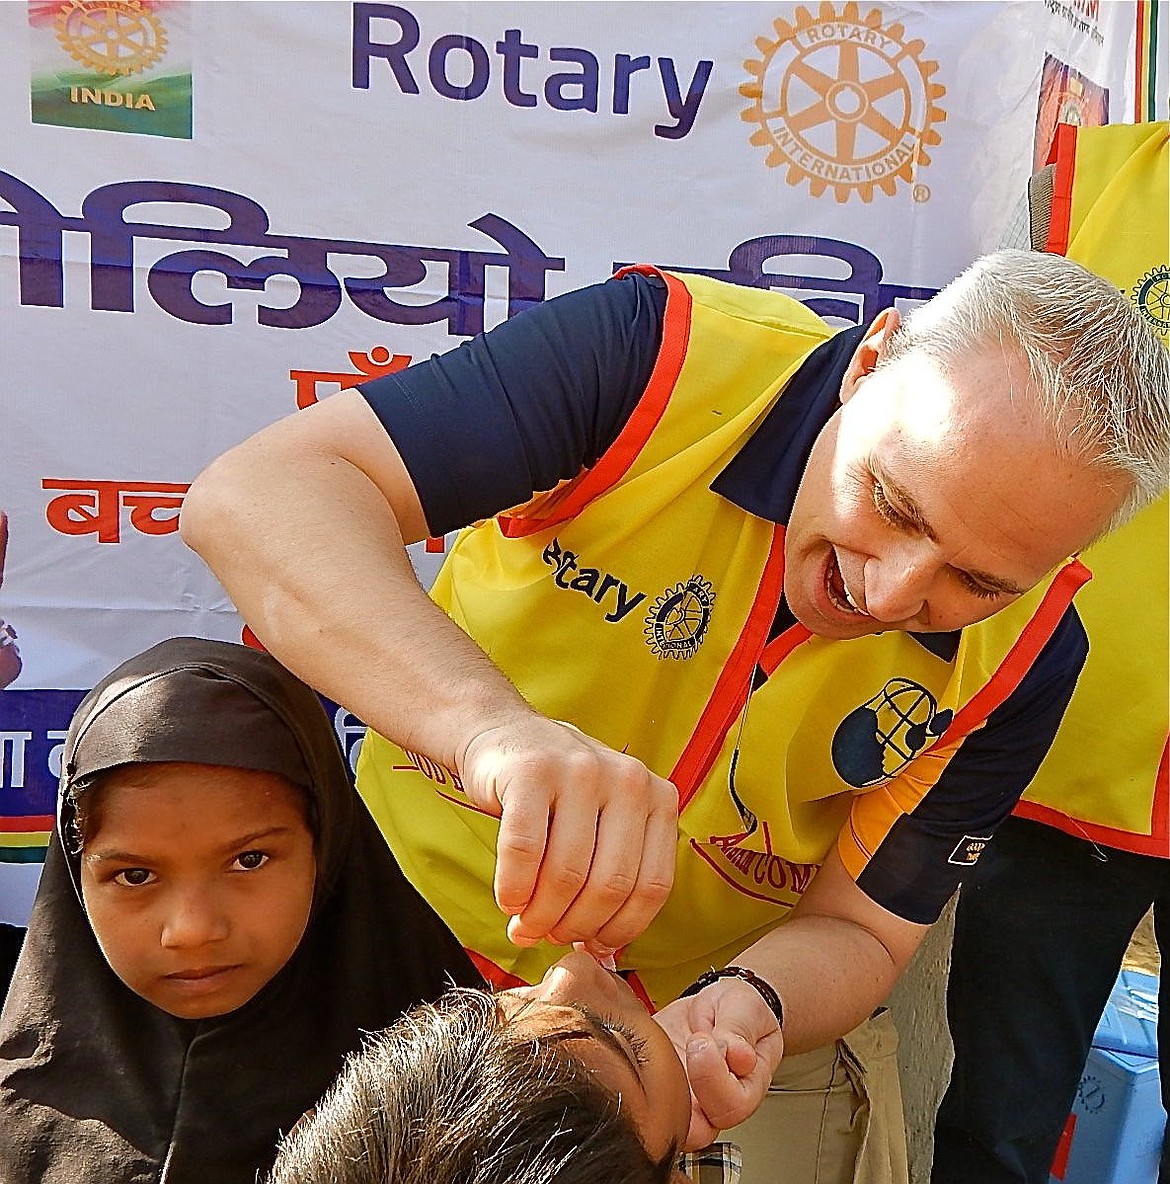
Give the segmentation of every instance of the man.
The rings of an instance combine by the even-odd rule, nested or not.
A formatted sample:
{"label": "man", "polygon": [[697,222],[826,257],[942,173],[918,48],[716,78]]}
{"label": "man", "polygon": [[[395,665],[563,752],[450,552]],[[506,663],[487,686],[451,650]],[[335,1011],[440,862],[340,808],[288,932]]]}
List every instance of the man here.
{"label": "man", "polygon": [[[183,513],[183,536],[210,562],[259,638],[299,674],[369,722],[358,784],[408,874],[497,981],[536,981],[568,941],[619,952],[618,964],[656,1005],[686,1064],[694,1100],[689,1144],[696,1147],[757,1109],[781,1056],[830,1049],[816,1067],[818,1098],[843,1102],[842,1135],[814,1130],[806,1154],[824,1179],[850,1179],[860,1149],[890,1161],[881,1178],[905,1177],[894,1137],[877,1135],[849,1035],[875,1011],[968,865],[1021,792],[1048,744],[1084,656],[1084,635],[1067,606],[1084,570],[1064,560],[1165,485],[1168,384],[1160,346],[1118,292],[1067,261],[1011,251],[984,260],[901,326],[895,309],[838,336],[800,305],[775,294],[645,270],[548,303],[449,354],[277,423],[220,459],[193,486]],[[429,601],[418,589],[401,544],[481,519],[455,546]],[[1106,374],[1095,361],[1101,336],[1118,343]],[[681,994],[704,970],[737,966]],[[847,1145],[831,1169],[826,1145]],[[795,1133],[779,1148],[790,1167]]]}
{"label": "man", "polygon": [[[932,1180],[937,1184],[1046,1184],[1098,1023],[1135,927],[1152,906],[1161,946],[1170,914],[1170,749],[1168,745],[1167,570],[1168,504],[1165,496],[1083,556],[1096,577],[1077,601],[1092,647],[1058,736],[1013,817],[1005,822],[989,852],[963,887],[958,904],[947,1009],[956,1052],[951,1081],[938,1116]],[[1031,183],[1033,245],[1078,259],[1140,302],[1168,341],[1170,311],[1157,299],[1166,289],[1168,179],[1170,175],[1170,126],[1162,122],[1089,128],[1062,125],[1054,147],[1055,161]],[[1163,1103],[1170,1104],[1170,1041],[1158,1041]],[[1161,976],[1161,1015],[1170,1016],[1169,974]],[[1163,1145],[1160,1179],[1170,1181],[1169,1139]]]}

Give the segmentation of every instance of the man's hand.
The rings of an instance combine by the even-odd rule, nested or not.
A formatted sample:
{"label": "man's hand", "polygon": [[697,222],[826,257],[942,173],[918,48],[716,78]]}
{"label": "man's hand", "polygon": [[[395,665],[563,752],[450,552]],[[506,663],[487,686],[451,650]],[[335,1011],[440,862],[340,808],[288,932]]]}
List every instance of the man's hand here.
{"label": "man's hand", "polygon": [[466,793],[480,806],[501,818],[494,889],[497,905],[511,918],[507,931],[514,944],[528,946],[546,938],[558,944],[585,942],[596,955],[624,946],[641,934],[665,902],[673,882],[677,828],[677,791],[671,783],[650,772],[639,760],[613,750],[572,727],[531,713],[510,724],[493,727],[475,736],[464,748],[458,770]]}
{"label": "man's hand", "polygon": [[737,978],[724,978],[709,985],[693,996],[677,1000],[660,1010],[654,1018],[668,1033],[685,1067],[692,1092],[692,1114],[685,1149],[692,1150],[707,1146],[723,1131],[749,1118],[761,1104],[784,1051],[784,1041],[777,1020],[758,992],[749,984]]}

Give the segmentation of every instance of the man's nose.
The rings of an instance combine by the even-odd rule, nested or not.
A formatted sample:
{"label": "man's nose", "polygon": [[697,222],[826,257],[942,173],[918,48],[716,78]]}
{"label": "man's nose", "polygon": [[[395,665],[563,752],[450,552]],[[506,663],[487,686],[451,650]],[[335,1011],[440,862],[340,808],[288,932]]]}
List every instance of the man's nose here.
{"label": "man's nose", "polygon": [[162,922],[161,943],[167,949],[193,949],[219,941],[226,937],[230,928],[227,915],[212,893],[195,887],[176,891],[170,900]]}
{"label": "man's nose", "polygon": [[924,613],[929,593],[938,573],[938,564],[926,546],[910,541],[881,555],[872,557],[865,563],[864,574],[865,611],[874,619],[891,624],[912,621]]}

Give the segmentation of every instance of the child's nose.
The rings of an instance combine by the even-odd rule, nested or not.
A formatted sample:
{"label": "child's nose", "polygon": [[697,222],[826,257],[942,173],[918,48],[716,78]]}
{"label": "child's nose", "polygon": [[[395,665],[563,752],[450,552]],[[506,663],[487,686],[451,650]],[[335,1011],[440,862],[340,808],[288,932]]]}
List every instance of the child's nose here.
{"label": "child's nose", "polygon": [[192,949],[221,940],[228,935],[229,926],[226,915],[218,906],[213,894],[193,890],[175,894],[164,917],[161,935],[161,944],[167,949]]}

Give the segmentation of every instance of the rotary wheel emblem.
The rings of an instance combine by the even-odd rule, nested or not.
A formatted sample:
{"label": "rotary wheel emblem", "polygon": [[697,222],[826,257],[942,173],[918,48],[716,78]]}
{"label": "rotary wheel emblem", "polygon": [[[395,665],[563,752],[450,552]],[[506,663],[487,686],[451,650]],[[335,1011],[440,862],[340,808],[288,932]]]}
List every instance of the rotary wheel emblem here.
{"label": "rotary wheel emblem", "polygon": [[751,78],[738,89],[750,101],[740,118],[759,125],[749,142],[768,151],[764,162],[770,167],[787,166],[786,182],[794,186],[806,180],[815,198],[831,187],[838,202],[845,203],[855,191],[865,203],[872,200],[875,188],[893,197],[899,180],[912,184],[919,169],[931,163],[927,149],[942,142],[934,126],[947,117],[936,101],[945,94],[945,87],[931,81],[939,65],[921,58],[924,42],[908,39],[900,22],[883,27],[881,10],[874,8],[862,19],[858,5],[850,0],[838,15],[832,3],[825,1],[814,18],[805,7],[796,7],[793,25],[779,18],[774,22],[775,40],[760,36],[755,44],[762,57],[743,63]]}
{"label": "rotary wheel emblem", "polygon": [[129,75],[146,70],[161,58],[166,51],[167,37],[161,22],[137,0],[74,0],[63,6],[55,22],[56,35],[61,44],[74,59],[92,70],[111,75]]}
{"label": "rotary wheel emblem", "polygon": [[1170,265],[1164,265],[1148,272],[1135,287],[1133,294],[1133,301],[1145,319],[1162,335],[1166,335],[1170,330]]}
{"label": "rotary wheel emblem", "polygon": [[645,634],[651,650],[660,658],[683,660],[692,657],[702,643],[708,628],[715,595],[711,584],[696,573],[687,581],[667,590],[656,601],[645,618]]}

